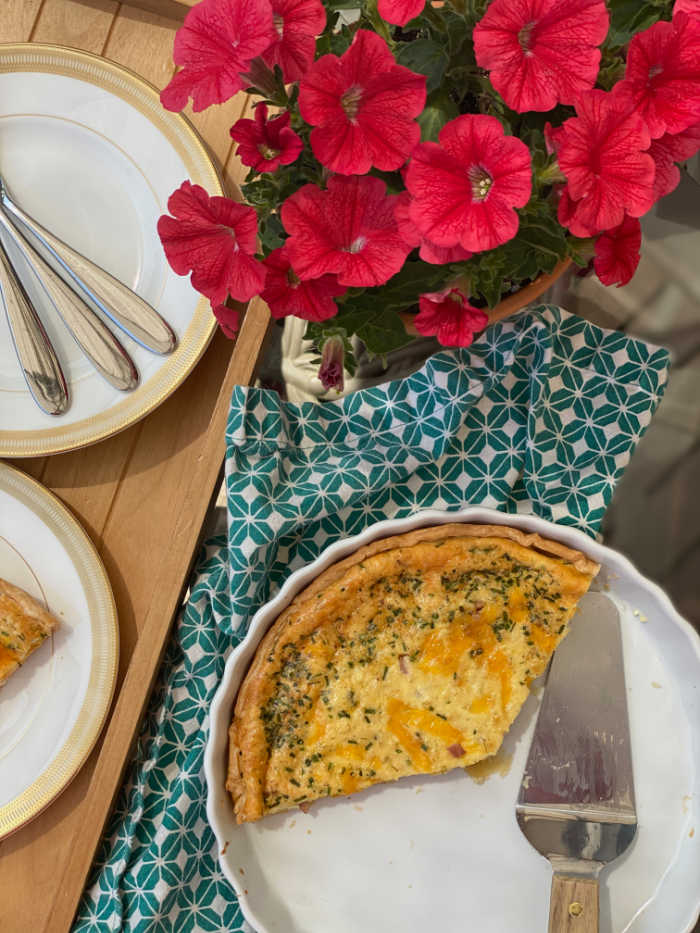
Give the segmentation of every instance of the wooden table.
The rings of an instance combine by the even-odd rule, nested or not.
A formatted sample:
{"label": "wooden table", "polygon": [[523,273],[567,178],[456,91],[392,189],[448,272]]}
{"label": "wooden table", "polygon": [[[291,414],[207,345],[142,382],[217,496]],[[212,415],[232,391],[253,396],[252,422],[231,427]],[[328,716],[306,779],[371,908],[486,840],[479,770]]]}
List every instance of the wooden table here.
{"label": "wooden table", "polygon": [[[14,465],[31,474],[56,493],[76,515],[97,545],[110,577],[119,610],[121,653],[118,685],[108,725],[90,759],[67,790],[39,817],[0,844],[1,933],[64,933],[69,929],[100,837],[122,779],[125,757],[139,724],[171,623],[179,606],[206,515],[221,478],[226,417],[232,386],[250,382],[268,324],[268,312],[261,302],[251,304],[235,346],[218,333],[194,372],[174,395],[145,420],[109,440],[79,451],[43,459],[14,461]],[[172,47],[176,21],[109,0],[2,0],[0,7],[0,42],[35,41],[70,46],[101,54],[132,69],[162,88],[173,74]],[[219,162],[232,194],[243,173],[232,153],[228,129],[247,106],[247,98],[243,94],[227,104],[190,117]]]}

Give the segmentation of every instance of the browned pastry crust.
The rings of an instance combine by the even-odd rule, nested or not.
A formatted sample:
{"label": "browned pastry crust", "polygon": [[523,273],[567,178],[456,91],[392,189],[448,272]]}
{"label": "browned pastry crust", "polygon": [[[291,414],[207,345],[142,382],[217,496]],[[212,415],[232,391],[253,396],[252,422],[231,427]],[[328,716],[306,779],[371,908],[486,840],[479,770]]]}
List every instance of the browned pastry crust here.
{"label": "browned pastry crust", "polygon": [[[509,526],[456,523],[429,527],[373,541],[325,570],[293,599],[264,636],[238,693],[230,734],[227,788],[232,796],[238,822],[249,821],[321,796],[345,793],[408,773],[431,773],[469,764],[495,753],[526,697],[528,682],[543,671],[554,649],[566,632],[566,624],[600,566],[582,553],[561,544]],[[503,684],[503,692],[489,720],[481,708],[469,722],[469,736],[473,720],[483,725],[479,748],[453,742],[446,748],[459,750],[459,759],[453,762],[444,750],[452,735],[463,735],[438,712],[445,726],[424,709],[409,709],[404,702],[390,698],[397,688],[404,689],[409,678],[387,676],[388,664],[384,664],[385,692],[382,705],[400,710],[393,719],[389,715],[377,729],[394,729],[394,735],[405,736],[404,762],[387,778],[385,761],[368,770],[369,752],[352,773],[352,782],[344,775],[342,786],[318,787],[318,767],[302,768],[295,753],[271,747],[268,702],[280,688],[280,673],[291,653],[316,682],[347,649],[339,631],[354,633],[356,618],[376,584],[416,570],[433,584],[423,601],[439,598],[433,591],[444,566],[465,581],[469,572],[483,575],[501,566],[525,568],[527,580],[538,577],[535,593],[542,594],[543,579],[557,598],[554,608],[547,593],[533,602],[528,593],[529,615],[520,589],[512,585],[484,609],[483,590],[465,607],[462,593],[450,614],[450,625],[457,610],[465,612],[458,634],[468,669],[448,668],[462,692],[454,698],[464,700],[471,688],[468,681],[484,677]],[[308,686],[308,714],[291,741],[297,742],[303,759],[313,761],[321,747],[312,733],[316,707],[326,713]],[[297,798],[286,792],[272,802],[273,789],[293,790],[284,784],[285,773],[293,774],[292,784],[298,787],[302,776],[314,775]],[[436,662],[419,672],[420,662],[415,665],[415,677],[423,676],[423,686],[435,683]],[[420,738],[425,753],[409,745],[412,740],[404,728],[407,722]],[[478,648],[465,652],[465,637],[476,638],[480,639]],[[358,690],[370,679],[376,696],[378,678],[370,673],[370,667]],[[504,608],[519,622],[498,623]],[[322,665],[318,654],[335,638],[333,653],[324,655]],[[414,606],[409,595],[398,605],[407,612]],[[381,612],[396,597],[392,594],[379,600]],[[341,709],[343,728],[350,716]],[[343,743],[344,754],[355,753],[351,747]],[[422,649],[426,649],[425,633],[420,633]],[[436,627],[448,626],[441,616]],[[513,577],[499,578],[513,585]],[[440,596],[448,599],[453,588]],[[339,727],[333,719],[330,732]],[[518,603],[511,602],[516,589]],[[353,600],[359,601],[353,616]],[[301,698],[294,695],[294,703],[301,703]]]}
{"label": "browned pastry crust", "polygon": [[23,664],[26,659],[59,625],[59,621],[37,601],[22,589],[0,578],[0,686]]}

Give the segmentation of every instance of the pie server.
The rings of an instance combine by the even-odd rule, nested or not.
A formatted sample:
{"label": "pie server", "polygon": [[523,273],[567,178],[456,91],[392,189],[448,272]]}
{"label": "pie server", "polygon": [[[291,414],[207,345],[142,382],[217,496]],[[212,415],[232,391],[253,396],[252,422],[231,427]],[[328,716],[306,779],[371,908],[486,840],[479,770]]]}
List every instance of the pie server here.
{"label": "pie server", "polygon": [[588,593],[581,601],[570,630],[553,657],[516,807],[516,819],[529,842],[550,861],[554,870],[550,900],[549,933],[597,933],[599,917],[599,874],[602,868],[625,851],[633,840],[637,826],[623,658],[618,610],[604,593]]}

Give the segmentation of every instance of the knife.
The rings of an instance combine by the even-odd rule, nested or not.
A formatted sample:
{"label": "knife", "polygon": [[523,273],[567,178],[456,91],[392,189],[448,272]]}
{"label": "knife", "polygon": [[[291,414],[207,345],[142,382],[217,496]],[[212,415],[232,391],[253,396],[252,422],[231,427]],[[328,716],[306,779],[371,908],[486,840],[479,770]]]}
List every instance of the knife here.
{"label": "knife", "polygon": [[517,822],[530,843],[551,862],[554,871],[550,900],[549,933],[598,933],[599,871],[629,847],[637,828],[630,739],[619,615],[614,603],[602,593],[589,593],[581,600],[569,633],[559,646],[553,658],[516,805]]}

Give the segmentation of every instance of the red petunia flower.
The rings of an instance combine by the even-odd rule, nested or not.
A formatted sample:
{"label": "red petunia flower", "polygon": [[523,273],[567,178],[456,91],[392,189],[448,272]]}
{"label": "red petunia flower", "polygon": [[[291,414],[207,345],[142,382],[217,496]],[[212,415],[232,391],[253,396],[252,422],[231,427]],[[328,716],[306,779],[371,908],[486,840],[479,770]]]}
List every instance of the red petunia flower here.
{"label": "red petunia flower", "polygon": [[603,284],[622,286],[628,283],[636,271],[639,262],[642,235],[640,223],[637,218],[627,216],[620,225],[601,234],[596,241],[595,247],[594,270]]}
{"label": "red petunia flower", "polygon": [[685,13],[678,13],[671,23],[660,21],[634,36],[630,42],[624,80],[615,85],[613,93],[627,109],[639,113],[648,126],[652,140],[668,133],[677,133],[700,121],[700,20],[690,17]]}
{"label": "red petunia flower", "polygon": [[256,251],[257,217],[254,209],[220,196],[210,197],[203,188],[186,181],[168,199],[168,209],[173,216],[164,215],[159,218],[157,227],[168,261],[175,272],[182,276],[192,271],[191,282],[195,289],[208,297],[214,306],[223,303],[228,295],[238,301],[246,301],[261,291],[265,278],[265,268],[251,255]]}
{"label": "red petunia flower", "polygon": [[405,26],[408,22],[416,17],[422,12],[425,5],[425,0],[378,0],[378,11],[381,17],[386,21],[394,25]]}
{"label": "red petunia flower", "polygon": [[488,322],[488,315],[482,310],[471,306],[462,292],[455,288],[447,288],[440,292],[423,294],[419,298],[419,312],[414,319],[414,324],[418,332],[427,336],[436,335],[439,342],[444,346],[469,346],[473,341],[475,334],[484,329]]}
{"label": "red petunia flower", "polygon": [[275,33],[275,40],[263,54],[263,58],[270,67],[280,65],[285,83],[289,83],[299,80],[308,70],[314,59],[316,44],[315,37],[322,32],[326,24],[326,12],[320,0],[271,0],[272,4]]}
{"label": "red petunia flower", "polygon": [[403,192],[397,196],[395,204],[395,214],[400,234],[412,248],[420,247],[419,255],[422,260],[429,263],[439,265],[462,261],[471,258],[473,254],[459,245],[448,247],[441,247],[424,238],[410,217],[410,208],[411,198],[409,192]]}
{"label": "red petunia flower", "polygon": [[573,104],[580,93],[593,87],[597,78],[601,55],[598,47],[607,36],[609,19],[604,0],[493,0],[473,32],[474,48],[478,65],[489,71],[492,83],[509,107],[519,112],[551,110],[558,103]]}
{"label": "red petunia flower", "polygon": [[439,135],[439,144],[428,142],[417,145],[406,173],[406,186],[413,198],[410,208],[410,217],[424,237],[439,246],[460,246],[474,252],[493,248],[514,238],[520,221],[514,207],[522,207],[528,202],[531,192],[531,165],[529,148],[520,139],[505,135],[501,123],[494,117],[483,115],[462,115],[445,125]]}
{"label": "red petunia flower", "polygon": [[627,212],[635,218],[645,213],[653,203],[654,161],[646,151],[650,144],[649,133],[642,119],[627,109],[615,96],[600,90],[592,90],[581,95],[576,105],[577,116],[569,119],[552,134],[558,154],[558,163],[568,182],[566,194],[560,202],[559,219],[577,236],[590,236],[619,225]]}
{"label": "red petunia flower", "polygon": [[239,329],[240,317],[238,310],[231,308],[224,304],[220,304],[212,307],[212,311],[217,320],[222,331],[228,339],[235,339]]}
{"label": "red petunia flower", "polygon": [[675,0],[673,11],[674,18],[679,13],[686,13],[692,16],[700,16],[700,0]]}
{"label": "red petunia flower", "polygon": [[415,119],[422,111],[426,97],[426,78],[397,64],[385,41],[375,33],[359,29],[348,50],[339,58],[334,55],[324,55],[313,64],[299,86],[299,106],[302,118],[315,127],[310,136],[312,149],[319,161],[333,171],[343,174],[364,174],[372,167],[388,171],[398,169],[407,159],[420,139],[420,129]]}
{"label": "red petunia flower", "polygon": [[339,284],[335,275],[327,274],[315,279],[301,281],[291,267],[286,248],[282,247],[275,250],[263,261],[267,271],[267,278],[261,296],[268,305],[272,316],[278,318],[294,315],[305,320],[318,322],[326,320],[336,315],[339,309],[333,299],[346,291],[345,287]]}
{"label": "red petunia flower", "polygon": [[381,180],[370,176],[347,176],[333,175],[325,191],[312,184],[306,185],[289,197],[281,207],[281,220],[290,236],[285,245],[295,273],[303,280],[319,278],[326,273],[337,273],[339,284],[346,286],[371,286],[383,284],[400,270],[411,248],[399,234],[394,212],[395,196],[387,196],[385,185]]}
{"label": "red petunia flower", "polygon": [[654,182],[654,199],[658,200],[668,194],[676,188],[680,181],[680,171],[676,163],[685,161],[700,151],[700,122],[677,134],[665,134],[660,138],[653,141],[648,151],[655,161],[656,171]]}
{"label": "red petunia flower", "polygon": [[194,111],[200,111],[214,104],[223,103],[247,85],[240,75],[247,70],[252,59],[264,51],[274,39],[272,9],[269,0],[204,0],[190,9],[175,38],[173,58],[176,64],[183,66],[160,95],[161,102],[167,110],[182,111],[191,95]]}
{"label": "red petunia flower", "polygon": [[289,165],[298,158],[303,148],[303,141],[290,127],[290,113],[286,111],[280,115],[269,120],[267,118],[267,106],[261,102],[255,109],[254,119],[239,119],[230,130],[231,137],[239,143],[236,151],[243,164],[252,167],[259,172],[274,172],[281,165]]}

